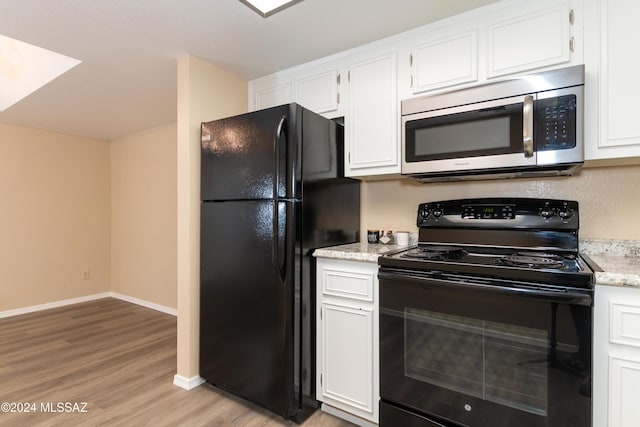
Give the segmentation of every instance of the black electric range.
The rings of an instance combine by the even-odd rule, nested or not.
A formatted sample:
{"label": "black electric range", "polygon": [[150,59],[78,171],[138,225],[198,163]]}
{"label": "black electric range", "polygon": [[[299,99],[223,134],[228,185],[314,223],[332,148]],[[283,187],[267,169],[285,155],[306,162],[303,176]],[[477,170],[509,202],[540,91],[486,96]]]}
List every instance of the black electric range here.
{"label": "black electric range", "polygon": [[595,263],[579,253],[579,207],[577,201],[527,198],[485,198],[438,201],[419,204],[417,213],[418,245],[379,257],[380,303],[380,425],[504,427],[548,427],[561,425],[587,427],[591,425],[591,344]]}

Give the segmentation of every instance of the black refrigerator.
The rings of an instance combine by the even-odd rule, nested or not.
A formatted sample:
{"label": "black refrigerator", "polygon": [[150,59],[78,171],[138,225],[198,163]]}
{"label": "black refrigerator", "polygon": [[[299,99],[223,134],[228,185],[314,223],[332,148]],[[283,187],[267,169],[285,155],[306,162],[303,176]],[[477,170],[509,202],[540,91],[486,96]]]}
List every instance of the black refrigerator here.
{"label": "black refrigerator", "polygon": [[315,248],[359,241],[360,222],[360,182],[344,177],[343,126],[295,104],[290,104],[201,124],[201,135],[200,376],[213,385],[264,407],[286,418],[301,422],[318,407],[315,394],[315,261],[311,254]]}

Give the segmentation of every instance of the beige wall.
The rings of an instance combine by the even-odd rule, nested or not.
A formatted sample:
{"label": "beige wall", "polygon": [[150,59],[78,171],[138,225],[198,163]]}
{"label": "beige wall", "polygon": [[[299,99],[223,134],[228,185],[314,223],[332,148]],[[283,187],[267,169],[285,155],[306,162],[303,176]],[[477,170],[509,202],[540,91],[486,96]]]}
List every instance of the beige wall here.
{"label": "beige wall", "polygon": [[111,163],[111,290],[132,297],[175,309],[177,305],[176,270],[176,123],[113,140],[110,145]]}
{"label": "beige wall", "polygon": [[[109,233],[110,221],[109,142],[101,140],[67,135],[53,132],[0,124],[0,270],[0,311],[8,310],[109,291]],[[89,271],[89,280],[83,280],[84,271]]]}
{"label": "beige wall", "polygon": [[583,168],[578,176],[570,177],[441,183],[422,184],[409,179],[369,182],[363,183],[362,196],[362,230],[373,229],[417,231],[416,222],[417,207],[419,203],[438,200],[478,197],[535,197],[577,200],[580,204],[580,238],[625,239],[640,240],[640,166],[621,166],[618,167]]}
{"label": "beige wall", "polygon": [[242,113],[247,111],[247,82],[198,58],[188,55],[179,58],[177,71],[178,97],[177,194],[177,227],[178,333],[177,375],[183,378],[190,379],[198,376],[199,308],[199,239],[200,213],[199,209],[200,183],[200,123]]}

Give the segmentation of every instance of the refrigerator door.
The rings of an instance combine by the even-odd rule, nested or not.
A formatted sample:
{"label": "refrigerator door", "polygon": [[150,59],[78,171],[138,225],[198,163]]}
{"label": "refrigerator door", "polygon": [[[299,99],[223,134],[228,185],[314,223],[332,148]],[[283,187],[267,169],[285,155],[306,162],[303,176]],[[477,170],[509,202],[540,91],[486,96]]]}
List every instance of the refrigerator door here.
{"label": "refrigerator door", "polygon": [[282,198],[293,198],[292,194],[295,190],[291,184],[297,157],[297,146],[295,129],[299,127],[296,123],[296,104],[290,104],[201,124],[201,200],[238,200]]}
{"label": "refrigerator door", "polygon": [[200,375],[212,384],[254,402],[288,418],[293,417],[300,405],[295,376],[300,370],[300,362],[294,347],[299,334],[299,326],[294,325],[297,312],[294,308],[297,283],[296,273],[300,249],[296,244],[296,216],[300,214],[299,202],[266,200],[201,203],[201,284],[200,307]]}

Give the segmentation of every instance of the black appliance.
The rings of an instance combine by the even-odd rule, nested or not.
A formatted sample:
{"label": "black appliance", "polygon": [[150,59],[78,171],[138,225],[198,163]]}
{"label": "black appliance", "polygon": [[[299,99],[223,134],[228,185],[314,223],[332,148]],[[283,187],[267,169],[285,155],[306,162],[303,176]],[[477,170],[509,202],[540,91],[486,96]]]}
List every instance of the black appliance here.
{"label": "black appliance", "polygon": [[380,257],[380,368],[381,384],[380,427],[398,426],[545,427],[591,427],[591,379],[594,264],[578,252],[579,207],[576,201],[523,198],[484,198],[423,203],[419,206],[417,218],[419,237],[417,246]]}
{"label": "black appliance", "polygon": [[247,399],[289,419],[301,421],[318,406],[315,396],[315,262],[311,254],[315,248],[359,241],[360,182],[343,177],[343,127],[296,104],[290,104],[201,124],[201,201],[200,376],[215,386]]}

